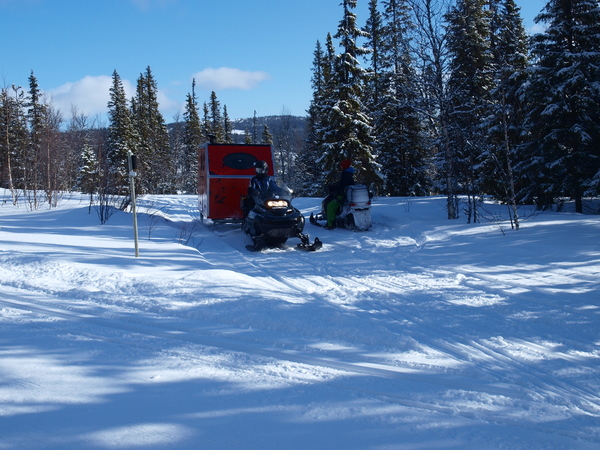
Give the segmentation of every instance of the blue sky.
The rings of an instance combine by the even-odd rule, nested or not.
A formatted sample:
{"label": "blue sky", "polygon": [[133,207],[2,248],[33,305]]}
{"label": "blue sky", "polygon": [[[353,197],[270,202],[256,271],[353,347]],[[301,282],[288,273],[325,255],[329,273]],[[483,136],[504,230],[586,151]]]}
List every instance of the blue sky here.
{"label": "blue sky", "polygon": [[[124,82],[128,95],[132,96],[137,78],[149,65],[158,84],[162,112],[167,122],[171,122],[178,111],[182,112],[186,94],[190,92],[192,79],[196,78],[196,93],[200,103],[208,101],[211,91],[215,91],[222,106],[226,105],[231,119],[250,117],[256,112],[257,116],[282,114],[305,115],[312,95],[310,84],[313,53],[317,39],[324,43],[328,31],[334,35],[341,16],[340,0],[0,0],[0,86],[20,85],[27,89],[29,74],[33,71],[41,88],[61,111],[67,121],[71,115],[71,104],[81,113],[104,117],[113,70],[117,70]],[[533,19],[546,4],[546,0],[517,0],[528,29],[533,26]],[[361,27],[367,18],[368,0],[359,0],[356,11]]]}

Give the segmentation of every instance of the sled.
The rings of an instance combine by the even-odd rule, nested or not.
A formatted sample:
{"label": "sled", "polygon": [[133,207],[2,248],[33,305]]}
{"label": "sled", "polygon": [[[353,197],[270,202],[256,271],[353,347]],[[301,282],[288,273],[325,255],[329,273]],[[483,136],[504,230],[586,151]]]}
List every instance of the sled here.
{"label": "sled", "polygon": [[269,175],[273,175],[273,153],[270,145],[252,145],[207,143],[199,149],[198,160],[198,198],[199,210],[201,217],[223,222],[241,222],[244,216],[240,206],[240,199],[247,194],[248,185],[251,179],[255,174],[255,163],[261,160],[266,161],[269,166]]}

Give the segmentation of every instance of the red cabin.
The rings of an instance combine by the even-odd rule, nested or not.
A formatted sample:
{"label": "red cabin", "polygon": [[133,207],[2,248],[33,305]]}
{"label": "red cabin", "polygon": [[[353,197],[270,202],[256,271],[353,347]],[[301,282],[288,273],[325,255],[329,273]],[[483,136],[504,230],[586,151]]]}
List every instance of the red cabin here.
{"label": "red cabin", "polygon": [[267,161],[269,168],[269,175],[273,175],[273,153],[270,145],[213,144],[209,142],[199,149],[198,183],[199,209],[202,217],[214,220],[235,221],[243,219],[243,214],[241,208],[241,198],[246,195],[250,180],[255,174],[254,163],[261,160]]}

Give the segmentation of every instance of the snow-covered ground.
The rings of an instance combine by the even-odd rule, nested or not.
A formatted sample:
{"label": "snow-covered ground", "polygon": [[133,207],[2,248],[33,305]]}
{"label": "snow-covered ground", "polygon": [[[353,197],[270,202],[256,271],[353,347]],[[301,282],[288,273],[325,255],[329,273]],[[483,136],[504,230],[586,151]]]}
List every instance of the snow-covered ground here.
{"label": "snow-covered ground", "polygon": [[[507,207],[490,206],[489,221],[475,225],[447,220],[443,198],[380,198],[373,204],[373,230],[361,233],[338,229],[329,231],[307,224],[306,231],[325,242],[322,250],[312,253],[295,250],[296,239],[286,248],[250,254],[244,247],[247,241],[238,226],[197,222],[196,199],[192,196],[152,196],[138,201],[148,214],[139,214],[140,257],[134,256],[131,214],[118,213],[102,226],[94,210],[88,214],[87,200],[76,195],[62,198],[58,209],[29,212],[24,205],[12,207],[7,191],[0,191],[0,449],[396,449],[540,449],[544,448],[595,449],[600,447],[600,217],[565,213],[533,214],[532,208],[522,210],[522,229],[516,232],[498,218]],[[299,198],[294,203],[307,215],[318,208],[319,199]]]}

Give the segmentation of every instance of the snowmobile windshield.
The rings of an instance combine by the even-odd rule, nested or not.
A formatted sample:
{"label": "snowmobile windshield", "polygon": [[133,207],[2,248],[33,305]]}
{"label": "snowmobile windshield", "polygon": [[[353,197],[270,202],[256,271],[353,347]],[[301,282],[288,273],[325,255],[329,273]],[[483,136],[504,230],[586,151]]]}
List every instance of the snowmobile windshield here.
{"label": "snowmobile windshield", "polygon": [[287,187],[280,178],[270,176],[263,179],[260,184],[260,189],[257,195],[261,201],[274,200],[286,200],[289,204],[292,199],[292,190]]}

